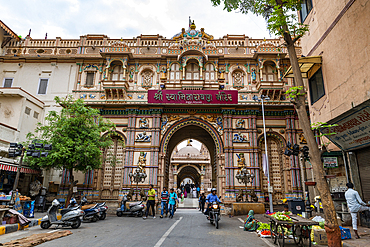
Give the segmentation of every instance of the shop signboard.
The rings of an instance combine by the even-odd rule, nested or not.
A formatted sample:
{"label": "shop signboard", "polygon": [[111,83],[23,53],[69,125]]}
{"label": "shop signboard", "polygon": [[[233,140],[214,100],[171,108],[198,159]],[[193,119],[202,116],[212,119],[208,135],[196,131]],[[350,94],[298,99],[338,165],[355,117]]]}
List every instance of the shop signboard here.
{"label": "shop signboard", "polygon": [[327,138],[339,147],[344,150],[351,150],[365,147],[370,146],[370,102],[366,102],[357,107],[353,108],[353,109],[332,120],[328,121],[329,125],[337,124],[337,126],[329,128],[325,128],[321,130],[321,132],[327,134]]}
{"label": "shop signboard", "polygon": [[153,104],[238,104],[238,90],[167,90],[148,90],[148,103]]}
{"label": "shop signboard", "polygon": [[323,157],[323,160],[324,168],[338,168],[338,161],[337,157]]}

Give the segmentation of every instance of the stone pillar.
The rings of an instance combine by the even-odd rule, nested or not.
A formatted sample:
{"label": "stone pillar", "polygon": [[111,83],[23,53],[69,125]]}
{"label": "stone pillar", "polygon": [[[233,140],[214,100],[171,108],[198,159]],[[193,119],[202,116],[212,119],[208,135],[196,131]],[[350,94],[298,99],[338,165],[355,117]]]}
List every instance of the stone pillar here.
{"label": "stone pillar", "polygon": [[177,186],[177,173],[178,175],[177,170],[177,168],[178,164],[173,164],[173,187],[171,187],[175,189],[176,192]]}
{"label": "stone pillar", "polygon": [[200,180],[200,193],[204,193],[204,183],[205,169],[204,165],[201,165],[201,169]]}

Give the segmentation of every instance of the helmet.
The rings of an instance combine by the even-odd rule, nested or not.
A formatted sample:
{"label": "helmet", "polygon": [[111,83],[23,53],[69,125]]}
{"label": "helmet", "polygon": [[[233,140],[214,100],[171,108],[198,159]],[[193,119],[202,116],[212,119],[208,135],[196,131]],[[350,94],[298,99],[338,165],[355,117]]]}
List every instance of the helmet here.
{"label": "helmet", "polygon": [[60,202],[56,199],[55,198],[52,202],[52,206],[59,206],[60,204]]}
{"label": "helmet", "polygon": [[217,192],[217,189],[216,188],[212,188],[211,191],[212,193],[213,191]]}
{"label": "helmet", "polygon": [[77,203],[76,201],[75,198],[71,198],[70,203],[72,205],[78,204]]}

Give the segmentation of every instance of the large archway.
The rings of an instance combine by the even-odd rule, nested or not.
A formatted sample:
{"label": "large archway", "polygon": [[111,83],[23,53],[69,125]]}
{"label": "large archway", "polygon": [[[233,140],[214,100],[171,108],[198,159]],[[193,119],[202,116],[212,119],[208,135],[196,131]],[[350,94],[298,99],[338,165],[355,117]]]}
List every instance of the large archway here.
{"label": "large archway", "polygon": [[[197,118],[189,118],[181,120],[176,123],[169,129],[168,129],[163,138],[161,144],[161,149],[163,152],[163,162],[162,164],[163,178],[161,186],[172,187],[177,187],[177,179],[175,184],[169,184],[169,178],[170,172],[174,172],[177,174],[177,170],[172,170],[174,169],[171,165],[171,155],[175,147],[181,142],[188,139],[195,139],[204,144],[209,151],[210,157],[210,165],[212,168],[212,177],[211,181],[212,187],[217,187],[222,185],[217,182],[217,175],[219,172],[219,168],[218,164],[221,151],[224,148],[220,137],[215,128],[211,125],[209,123]],[[194,181],[194,179],[198,179],[196,173],[201,173],[198,171],[193,171],[198,169],[188,167],[184,167],[184,173],[178,175],[182,176],[186,175]],[[202,183],[201,178],[200,180],[200,186]]]}

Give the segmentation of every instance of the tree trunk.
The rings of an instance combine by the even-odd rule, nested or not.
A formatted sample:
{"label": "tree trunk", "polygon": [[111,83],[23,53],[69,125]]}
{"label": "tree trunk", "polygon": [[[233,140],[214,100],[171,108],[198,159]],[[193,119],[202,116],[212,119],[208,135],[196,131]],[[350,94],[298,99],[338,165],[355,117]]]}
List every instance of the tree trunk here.
{"label": "tree trunk", "polygon": [[68,192],[67,199],[65,205],[66,208],[68,206],[73,194],[74,180],[73,172],[73,168],[69,170],[70,176],[70,184]]}
{"label": "tree trunk", "polygon": [[[321,153],[316,142],[313,131],[311,130],[310,121],[308,117],[305,101],[305,95],[297,95],[295,107],[297,112],[300,124],[306,138],[308,146],[310,150],[310,160],[312,164],[318,191],[319,191],[324,211],[325,221],[325,228],[328,240],[328,246],[332,246],[334,247],[341,246],[341,236],[333,201],[331,195],[328,184],[326,180],[322,161],[321,160]],[[284,39],[287,43],[287,47],[290,60],[293,71],[295,83],[295,86],[304,87],[303,81],[299,66],[293,41],[289,33],[284,33]],[[305,91],[302,88],[302,93]]]}

